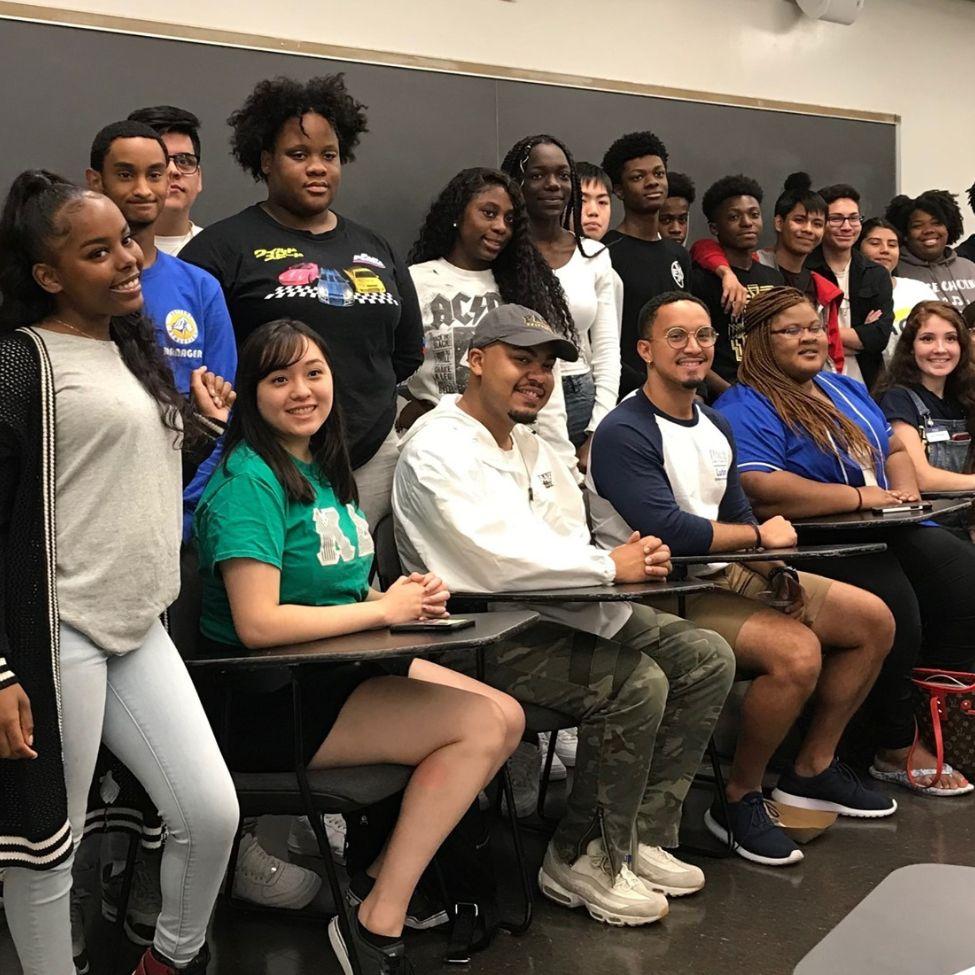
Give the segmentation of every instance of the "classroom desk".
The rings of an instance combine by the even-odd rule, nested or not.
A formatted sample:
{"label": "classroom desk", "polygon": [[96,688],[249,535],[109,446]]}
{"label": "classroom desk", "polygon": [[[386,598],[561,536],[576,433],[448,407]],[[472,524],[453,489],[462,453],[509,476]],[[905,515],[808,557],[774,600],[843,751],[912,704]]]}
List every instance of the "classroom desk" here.
{"label": "classroom desk", "polygon": [[971,491],[961,491],[935,490],[933,491],[923,491],[921,495],[924,500],[961,499],[967,500],[970,502],[975,502],[975,490]]}
{"label": "classroom desk", "polygon": [[500,612],[463,614],[463,618],[474,618],[476,626],[446,633],[392,633],[387,629],[371,630],[299,644],[253,650],[241,649],[239,653],[208,654],[201,651],[185,658],[186,666],[192,670],[206,670],[230,668],[237,670],[290,667],[303,664],[344,663],[407,656],[422,656],[429,653],[463,649],[479,649],[516,635],[539,620],[538,614],[528,611]]}
{"label": "classroom desk", "polygon": [[811,529],[822,530],[846,530],[873,529],[918,523],[932,519],[940,515],[964,509],[971,504],[971,499],[961,500],[944,499],[933,501],[931,510],[906,512],[884,515],[875,514],[869,511],[852,512],[793,520],[792,523],[798,532]]}
{"label": "classroom desk", "polygon": [[754,550],[696,555],[673,556],[671,560],[675,568],[675,575],[680,571],[686,571],[687,566],[709,563],[743,563],[765,561],[799,562],[811,559],[848,557],[866,554],[873,554],[885,551],[887,546],[883,543],[851,543],[853,544],[815,545],[798,548]]}
{"label": "classroom desk", "polygon": [[667,580],[602,586],[496,592],[453,592],[451,598],[489,602],[514,602],[535,604],[577,602],[629,602],[671,595],[681,596],[714,588],[707,580]]}

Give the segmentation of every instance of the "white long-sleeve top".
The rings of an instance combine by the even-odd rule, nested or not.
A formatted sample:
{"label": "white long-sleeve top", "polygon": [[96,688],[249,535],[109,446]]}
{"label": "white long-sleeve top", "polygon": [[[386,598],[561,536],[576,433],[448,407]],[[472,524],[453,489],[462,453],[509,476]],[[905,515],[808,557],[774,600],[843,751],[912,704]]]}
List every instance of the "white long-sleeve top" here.
{"label": "white long-sleeve top", "polygon": [[586,429],[591,433],[603,417],[615,407],[618,398],[621,368],[619,336],[620,308],[617,301],[613,270],[608,249],[597,241],[582,239],[585,255],[576,248],[569,262],[554,271],[562,286],[579,339],[580,357],[575,363],[561,363],[562,376],[577,375],[592,371],[595,385],[595,402],[592,415]]}
{"label": "white long-sleeve top", "polygon": [[[442,258],[410,266],[409,270],[415,286],[421,311],[424,334],[424,359],[419,369],[407,382],[408,390],[417,398],[436,404],[444,394],[464,393],[468,376],[465,356],[476,326],[485,313],[503,304],[492,270],[474,271],[461,269]],[[536,431],[553,449],[560,460],[572,472],[577,484],[582,480],[574,447],[568,437],[566,408],[561,379],[563,363],[558,361],[555,370],[555,384],[549,401],[539,413],[535,425]]]}
{"label": "white long-sleeve top", "polygon": [[[591,544],[582,494],[573,478],[546,441],[519,424],[512,431],[513,449],[504,451],[484,425],[457,407],[457,396],[444,396],[434,410],[420,418],[404,437],[394,479],[392,502],[398,551],[407,571],[434,571],[452,591],[501,591],[610,585],[615,579],[615,564],[609,553]],[[630,617],[630,607],[617,603],[569,603],[529,607],[545,618],[606,637],[612,637]]]}

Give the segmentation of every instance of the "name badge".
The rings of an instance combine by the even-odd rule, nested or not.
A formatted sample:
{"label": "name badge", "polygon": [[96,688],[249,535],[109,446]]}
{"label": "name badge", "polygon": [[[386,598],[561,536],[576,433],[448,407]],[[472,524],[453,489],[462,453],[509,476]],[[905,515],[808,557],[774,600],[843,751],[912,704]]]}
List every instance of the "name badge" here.
{"label": "name badge", "polygon": [[941,428],[930,428],[925,431],[925,438],[928,443],[932,443],[947,442],[951,440],[951,436],[948,430]]}

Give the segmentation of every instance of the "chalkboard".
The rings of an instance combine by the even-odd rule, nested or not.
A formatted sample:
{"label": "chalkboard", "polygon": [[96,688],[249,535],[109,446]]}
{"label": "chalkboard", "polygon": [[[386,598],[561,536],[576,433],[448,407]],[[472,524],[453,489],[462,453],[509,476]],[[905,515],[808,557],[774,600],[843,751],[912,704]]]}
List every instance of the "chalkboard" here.
{"label": "chalkboard", "polygon": [[[26,167],[46,167],[81,181],[93,136],[102,126],[146,105],[169,103],[190,109],[202,119],[204,188],[193,214],[204,225],[263,197],[262,189],[230,159],[227,118],[259,80],[282,73],[300,79],[344,70],[350,91],[368,106],[369,126],[353,163],[346,167],[336,209],[387,236],[402,253],[409,248],[430,202],[454,172],[472,165],[496,166],[513,142],[525,135],[546,131],[565,141],[577,159],[599,162],[609,142],[624,132],[650,128],[668,145],[671,167],[690,174],[702,192],[715,178],[740,171],[756,178],[766,190],[766,227],[770,227],[771,206],[788,172],[807,169],[818,186],[843,180],[861,188],[864,213],[877,214],[896,190],[896,129],[893,124],[808,115],[352,62],[14,20],[0,20],[0,90],[5,93],[0,109],[4,148],[0,156],[0,188]],[[698,203],[692,211],[692,236],[707,233]]]}

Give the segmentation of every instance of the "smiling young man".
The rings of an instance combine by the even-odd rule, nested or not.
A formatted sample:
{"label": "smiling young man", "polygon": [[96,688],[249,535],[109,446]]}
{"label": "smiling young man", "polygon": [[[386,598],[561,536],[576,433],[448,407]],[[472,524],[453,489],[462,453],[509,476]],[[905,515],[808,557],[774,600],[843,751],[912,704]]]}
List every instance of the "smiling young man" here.
{"label": "smiling young man", "polygon": [[139,109],[129,114],[128,119],[148,125],[162,137],[169,159],[169,189],[164,209],[155,225],[155,242],[158,249],[172,256],[177,256],[181,248],[204,229],[192,221],[191,211],[203,187],[203,175],[201,165],[201,144],[199,136],[200,121],[192,112],[173,106],[161,105]]}
{"label": "smiling young man", "polygon": [[797,536],[790,523],[778,515],[758,524],[740,484],[730,423],[718,413],[695,402],[696,391],[712,364],[716,336],[704,303],[684,291],[659,295],[642,310],[639,350],[646,366],[644,387],[619,405],[596,430],[587,481],[595,539],[607,549],[635,532],[660,537],[676,554],[689,555],[715,554],[715,561],[694,567],[692,572],[717,586],[719,590],[687,596],[687,615],[694,624],[718,633],[733,646],[739,670],[753,678],[742,705],[739,736],[727,789],[729,816],[727,822],[717,801],[705,819],[709,830],[723,840],[731,836],[741,857],[775,867],[801,861],[803,853],[769,816],[761,789],[767,764],[813,693],[817,694],[808,730],[792,769],[781,777],[775,797],[805,808],[828,810],[855,817],[881,817],[895,812],[896,803],[867,788],[834,758],[844,728],[872,686],[893,639],[893,619],[878,598],[850,586],[792,570],[775,561],[728,565],[720,562],[720,552],[794,546]]}
{"label": "smiling young man", "polygon": [[739,282],[746,290],[746,303],[736,315],[726,310],[721,280],[713,273],[695,264],[691,277],[690,291],[706,305],[717,336],[713,351],[713,364],[707,375],[707,383],[712,396],[717,396],[736,381],[742,346],[741,323],[743,312],[750,298],[775,286],[784,284],[784,279],[777,269],[761,264],[754,256],[763,228],[761,205],[763,197],[762,189],[756,181],[744,175],[730,175],[722,178],[709,187],[702,200],[702,206],[710,231],[722,249]]}
{"label": "smiling young man", "polygon": [[833,184],[818,191],[827,205],[826,225],[822,244],[811,253],[806,262],[807,267],[826,278],[839,287],[844,294],[838,312],[838,322],[844,349],[844,372],[862,381],[869,389],[873,386],[882,368],[882,354],[890,338],[894,320],[892,285],[889,273],[854,247],[861,231],[860,194],[855,188],[847,184]]}
{"label": "smiling young man", "polygon": [[[218,283],[210,274],[156,249],[155,228],[167,202],[169,186],[168,155],[163,139],[148,125],[127,120],[109,124],[96,135],[91,148],[89,168],[86,172],[88,186],[110,198],[120,209],[145,257],[141,280],[145,313],[155,323],[157,340],[169,364],[178,390],[189,396],[191,373],[200,365],[233,382],[237,361],[236,343],[227,307]],[[184,539],[189,537],[193,510],[220,456],[220,443],[194,472],[184,489]]]}
{"label": "smiling young man", "polygon": [[[522,702],[555,708],[579,722],[575,776],[566,811],[546,852],[538,881],[546,896],[567,907],[585,906],[593,917],[611,924],[643,925],[668,913],[662,892],[680,897],[703,887],[702,871],[673,858],[665,849],[677,845],[681,806],[733,676],[732,654],[723,639],[675,617],[638,604],[566,602],[533,607],[545,620],[527,634],[491,649],[487,663],[487,681]],[[406,433],[396,471],[393,500],[398,549],[407,567],[434,570],[454,592],[601,586],[666,576],[670,555],[658,539],[631,534],[610,552],[592,546],[581,491],[547,444],[527,428],[552,393],[556,358],[574,359],[578,351],[528,308],[504,304],[483,317],[476,328],[468,355],[470,374],[463,396],[446,396]]]}
{"label": "smiling young man", "polygon": [[622,318],[620,339],[622,372],[619,390],[621,397],[643,383],[643,365],[636,351],[638,333],[637,320],[644,304],[659,293],[687,286],[690,274],[690,258],[682,246],[661,234],[659,216],[668,195],[667,151],[662,141],[651,132],[643,131],[623,135],[610,146],[603,159],[603,167],[612,182],[614,192],[623,204],[624,218],[616,229],[608,232],[602,240],[609,247],[612,263],[623,284]]}
{"label": "smiling young man", "polygon": [[668,173],[668,193],[659,215],[659,225],[661,235],[674,241],[682,246],[685,246],[689,230],[689,218],[690,208],[696,197],[696,188],[689,176],[670,169]]}

